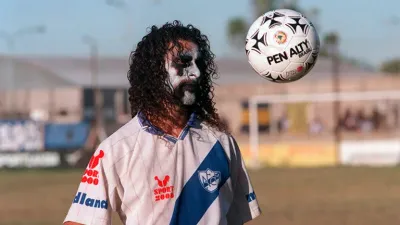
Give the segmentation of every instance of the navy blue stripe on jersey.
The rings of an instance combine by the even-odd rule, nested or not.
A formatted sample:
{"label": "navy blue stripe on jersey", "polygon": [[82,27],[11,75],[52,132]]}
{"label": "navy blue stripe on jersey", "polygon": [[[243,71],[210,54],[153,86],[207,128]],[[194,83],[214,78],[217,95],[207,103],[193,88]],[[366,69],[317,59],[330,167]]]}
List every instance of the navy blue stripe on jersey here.
{"label": "navy blue stripe on jersey", "polygon": [[197,117],[195,113],[192,113],[187,123],[187,124],[183,130],[178,138],[178,139],[183,140],[185,138],[189,131],[190,127],[194,127],[196,124],[196,119]]}
{"label": "navy blue stripe on jersey", "polygon": [[189,131],[190,127],[189,126],[185,126],[185,127],[182,131],[182,132],[178,138],[179,140],[183,140],[185,138]]}
{"label": "navy blue stripe on jersey", "polygon": [[176,201],[173,214],[170,223],[172,225],[184,224],[186,225],[197,224],[201,219],[207,210],[218,196],[220,188],[222,187],[230,176],[230,173],[228,159],[222,146],[218,141],[216,143],[192,176],[190,178],[185,185]]}
{"label": "navy blue stripe on jersey", "polygon": [[169,135],[163,135],[164,138],[169,141],[175,144],[177,141],[178,140],[174,137]]}

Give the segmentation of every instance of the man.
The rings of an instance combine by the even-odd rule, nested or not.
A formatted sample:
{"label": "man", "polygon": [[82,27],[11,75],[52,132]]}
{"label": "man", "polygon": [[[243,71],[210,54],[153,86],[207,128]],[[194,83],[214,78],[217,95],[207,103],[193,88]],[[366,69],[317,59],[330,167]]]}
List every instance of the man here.
{"label": "man", "polygon": [[153,26],[150,31],[138,44],[136,50],[132,52],[128,79],[130,83],[129,96],[133,119],[101,143],[89,163],[65,220],[65,225],[82,224],[110,224],[112,210],[117,212],[124,224],[144,224],[148,225],[175,224],[185,225],[200,224],[208,225],[227,224],[243,224],[259,216],[261,212],[238,147],[234,139],[226,130],[226,125],[222,123],[214,107],[212,79],[217,75],[213,54],[210,50],[209,41],[199,30],[190,25],[184,27],[178,20],[159,27]]}

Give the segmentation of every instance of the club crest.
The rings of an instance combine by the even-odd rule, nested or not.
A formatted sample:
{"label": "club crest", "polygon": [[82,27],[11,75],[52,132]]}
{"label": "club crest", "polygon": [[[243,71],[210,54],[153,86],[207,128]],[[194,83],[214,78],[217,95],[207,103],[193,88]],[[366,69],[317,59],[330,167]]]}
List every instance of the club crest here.
{"label": "club crest", "polygon": [[202,186],[205,190],[211,193],[218,189],[218,186],[221,180],[221,173],[218,171],[213,171],[209,169],[207,169],[203,171],[198,171],[199,179]]}

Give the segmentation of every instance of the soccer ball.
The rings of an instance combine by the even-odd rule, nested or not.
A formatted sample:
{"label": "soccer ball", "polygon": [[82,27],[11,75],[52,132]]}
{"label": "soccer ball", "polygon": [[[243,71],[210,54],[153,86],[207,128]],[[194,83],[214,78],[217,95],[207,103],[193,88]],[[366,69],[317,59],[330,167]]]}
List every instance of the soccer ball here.
{"label": "soccer ball", "polygon": [[246,44],[245,48],[248,61],[257,74],[270,81],[278,83],[286,83],[295,81],[300,79],[309,73],[314,66],[317,60],[319,54],[320,42],[316,29],[310,21],[300,13],[292,10],[284,9],[280,9],[267,12],[258,18],[249,28],[246,38]]}

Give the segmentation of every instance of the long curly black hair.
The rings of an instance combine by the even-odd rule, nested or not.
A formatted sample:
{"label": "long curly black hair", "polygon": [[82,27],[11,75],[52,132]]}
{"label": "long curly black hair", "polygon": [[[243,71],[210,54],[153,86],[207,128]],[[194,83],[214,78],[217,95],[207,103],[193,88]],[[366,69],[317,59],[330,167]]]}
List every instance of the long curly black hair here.
{"label": "long curly black hair", "polygon": [[190,112],[195,112],[198,118],[218,130],[223,132],[227,131],[227,126],[220,118],[215,107],[214,94],[213,79],[217,79],[217,67],[214,62],[215,56],[211,51],[208,38],[203,34],[197,28],[190,24],[185,26],[179,21],[175,20],[167,23],[160,27],[152,26],[149,32],[137,45],[136,50],[132,51],[130,55],[130,67],[127,75],[130,83],[129,94],[129,100],[131,107],[131,114],[133,118],[139,111],[152,121],[159,122],[167,116],[170,108],[180,103],[171,95],[168,83],[168,73],[165,67],[165,55],[175,47],[181,52],[183,48],[181,41],[190,41],[197,45],[201,58],[196,62],[201,74],[199,81],[200,90],[196,97],[196,103],[190,107]]}

